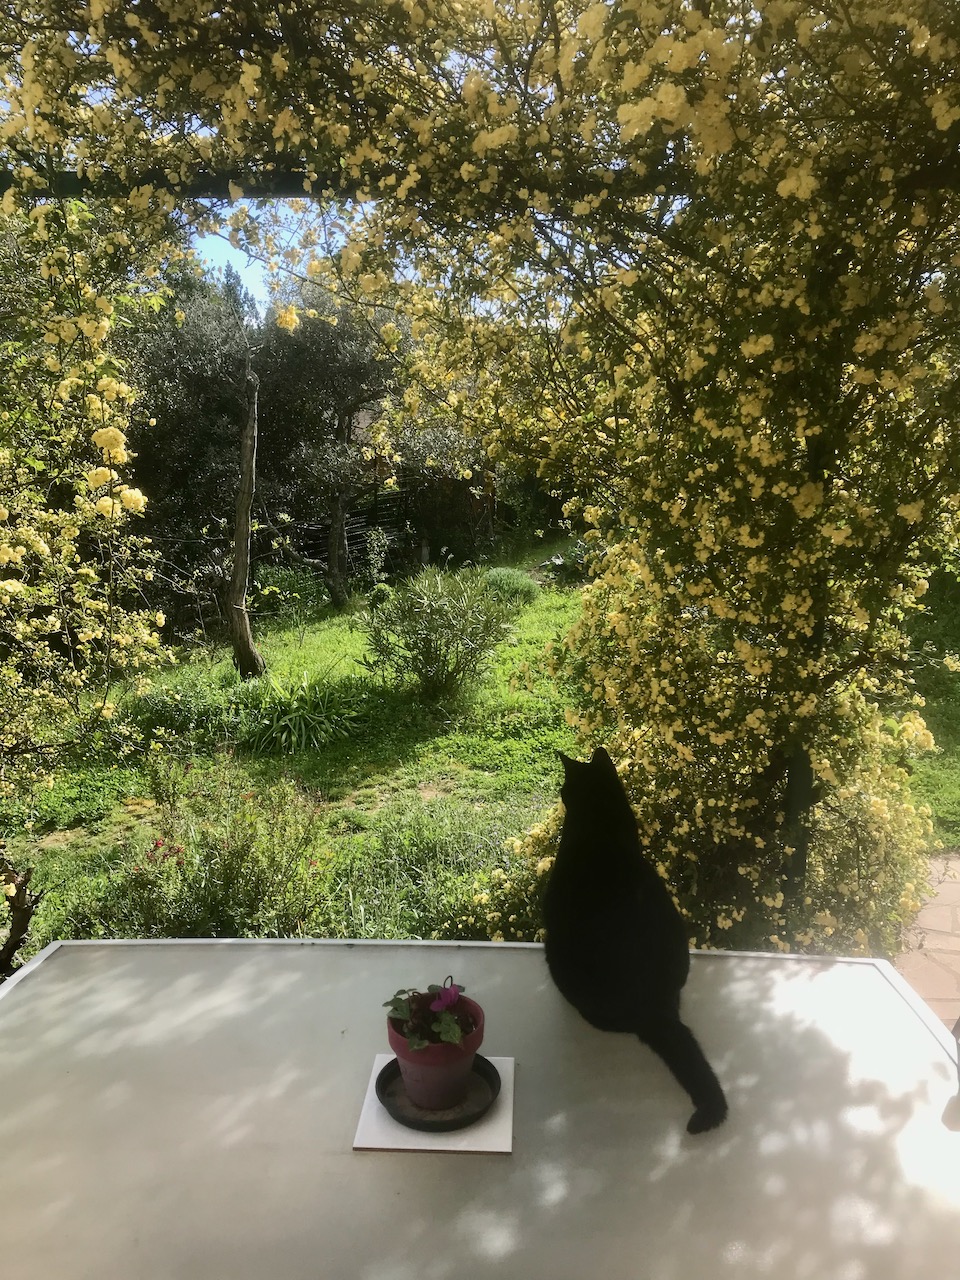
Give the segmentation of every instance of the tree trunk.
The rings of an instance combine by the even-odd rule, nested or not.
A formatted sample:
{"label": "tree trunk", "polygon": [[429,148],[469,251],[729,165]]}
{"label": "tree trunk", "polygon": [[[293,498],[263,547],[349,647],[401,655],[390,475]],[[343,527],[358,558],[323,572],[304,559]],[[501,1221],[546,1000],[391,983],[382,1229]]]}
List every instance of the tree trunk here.
{"label": "tree trunk", "polygon": [[18,967],[15,960],[16,953],[25,940],[34,913],[43,895],[42,891],[33,893],[29,887],[32,875],[32,867],[18,873],[6,858],[0,855],[0,881],[9,915],[9,929],[7,939],[0,948],[0,982],[12,975]]}
{"label": "tree trunk", "polygon": [[[329,508],[330,528],[328,538],[326,584],[334,607],[343,608],[349,600],[348,571],[346,535],[346,521],[351,488],[349,484],[343,484],[332,497]],[[338,413],[335,437],[345,459],[352,435],[353,414],[347,411]],[[344,464],[343,475],[349,475],[349,468]]]}
{"label": "tree trunk", "polygon": [[328,538],[326,582],[333,605],[337,608],[342,608],[347,604],[349,597],[346,538],[346,504],[342,495],[338,494],[333,500],[330,507],[330,528]]}
{"label": "tree trunk", "polygon": [[240,480],[236,508],[233,567],[226,600],[227,623],[234,656],[234,663],[243,679],[261,676],[266,669],[265,661],[255,646],[246,604],[250,565],[251,513],[255,489],[259,381],[252,369],[249,347],[246,354],[245,381],[247,412],[240,443]]}

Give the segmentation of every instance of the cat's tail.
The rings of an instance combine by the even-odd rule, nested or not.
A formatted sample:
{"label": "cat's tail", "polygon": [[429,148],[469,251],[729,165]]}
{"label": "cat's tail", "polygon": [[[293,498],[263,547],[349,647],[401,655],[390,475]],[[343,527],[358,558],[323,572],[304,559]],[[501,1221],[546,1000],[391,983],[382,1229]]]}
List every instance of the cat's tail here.
{"label": "cat's tail", "polygon": [[728,1108],[724,1093],[715,1074],[693,1034],[679,1019],[663,1019],[646,1021],[636,1034],[661,1057],[681,1085],[691,1097],[695,1110],[687,1125],[687,1131],[692,1134],[704,1132],[721,1124],[727,1116]]}

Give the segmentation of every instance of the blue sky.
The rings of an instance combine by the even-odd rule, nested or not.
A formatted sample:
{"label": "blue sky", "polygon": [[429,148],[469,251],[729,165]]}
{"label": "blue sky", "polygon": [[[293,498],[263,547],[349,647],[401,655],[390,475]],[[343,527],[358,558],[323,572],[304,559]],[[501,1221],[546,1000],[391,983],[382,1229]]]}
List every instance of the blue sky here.
{"label": "blue sky", "polygon": [[242,251],[233,248],[226,240],[214,235],[194,236],[194,245],[200,257],[211,268],[222,270],[229,264],[239,273],[243,285],[253,296],[261,310],[265,310],[268,303],[267,273],[260,263],[250,261]]}

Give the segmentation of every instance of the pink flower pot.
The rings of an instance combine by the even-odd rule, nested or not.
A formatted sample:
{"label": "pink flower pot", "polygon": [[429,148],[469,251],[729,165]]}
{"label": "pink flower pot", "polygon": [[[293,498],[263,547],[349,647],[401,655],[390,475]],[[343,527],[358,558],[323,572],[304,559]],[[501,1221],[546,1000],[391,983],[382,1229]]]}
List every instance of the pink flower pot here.
{"label": "pink flower pot", "polygon": [[484,1016],[482,1008],[466,996],[460,996],[460,1004],[467,1006],[475,1022],[475,1029],[463,1037],[459,1044],[437,1043],[415,1050],[410,1048],[406,1038],[389,1017],[387,1021],[388,1038],[391,1048],[397,1057],[404,1086],[410,1099],[415,1105],[427,1110],[443,1110],[457,1105],[466,1095],[475,1056],[483,1040]]}

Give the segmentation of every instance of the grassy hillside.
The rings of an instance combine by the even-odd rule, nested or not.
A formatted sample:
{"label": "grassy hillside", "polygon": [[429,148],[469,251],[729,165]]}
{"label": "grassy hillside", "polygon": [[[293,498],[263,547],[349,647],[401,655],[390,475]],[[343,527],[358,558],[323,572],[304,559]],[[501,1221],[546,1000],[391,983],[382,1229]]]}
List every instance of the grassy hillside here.
{"label": "grassy hillside", "polygon": [[291,753],[251,751],[236,741],[252,697],[223,651],[197,654],[157,676],[149,695],[126,702],[121,715],[154,741],[139,762],[119,763],[110,748],[63,771],[52,790],[35,798],[28,834],[16,833],[25,811],[6,813],[11,848],[36,865],[36,881],[46,892],[31,935],[34,950],[54,937],[303,932],[362,937],[426,936],[469,913],[475,878],[509,862],[503,842],[520,835],[556,802],[559,784],[557,750],[574,750],[560,692],[546,672],[545,647],[568,627],[579,607],[578,592],[545,585],[514,617],[510,636],[496,651],[489,678],[453,706],[427,706],[408,690],[382,687],[363,668],[364,637],[351,615],[272,625],[258,637],[271,677],[280,684],[317,680],[333,714],[346,713],[343,734],[319,748]]}

